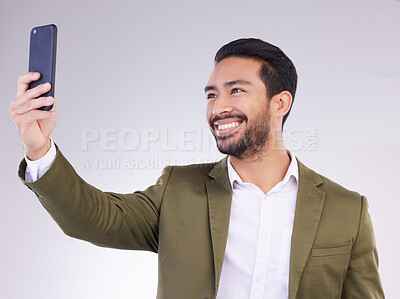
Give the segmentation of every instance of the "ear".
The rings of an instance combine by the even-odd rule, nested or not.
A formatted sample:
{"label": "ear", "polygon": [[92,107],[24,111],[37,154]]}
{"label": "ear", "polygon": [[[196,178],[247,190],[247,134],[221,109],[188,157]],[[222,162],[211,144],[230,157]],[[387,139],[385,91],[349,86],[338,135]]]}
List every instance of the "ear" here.
{"label": "ear", "polygon": [[279,118],[284,116],[289,110],[291,106],[292,102],[292,96],[290,92],[286,91],[282,91],[282,92],[274,96],[274,112],[276,117]]}

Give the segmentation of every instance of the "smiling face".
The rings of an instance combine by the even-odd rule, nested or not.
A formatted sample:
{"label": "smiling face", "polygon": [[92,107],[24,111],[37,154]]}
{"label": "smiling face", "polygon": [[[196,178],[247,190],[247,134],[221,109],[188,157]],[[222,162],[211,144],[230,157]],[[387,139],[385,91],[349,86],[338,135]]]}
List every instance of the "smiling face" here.
{"label": "smiling face", "polygon": [[207,106],[207,119],[211,130],[216,140],[218,149],[223,153],[231,155],[240,158],[246,158],[253,157],[267,146],[267,141],[269,137],[271,129],[271,125],[269,108],[270,99],[267,98],[267,93],[265,85],[259,76],[261,62],[253,59],[238,57],[228,57],[219,62],[214,69],[205,90],[208,101]]}

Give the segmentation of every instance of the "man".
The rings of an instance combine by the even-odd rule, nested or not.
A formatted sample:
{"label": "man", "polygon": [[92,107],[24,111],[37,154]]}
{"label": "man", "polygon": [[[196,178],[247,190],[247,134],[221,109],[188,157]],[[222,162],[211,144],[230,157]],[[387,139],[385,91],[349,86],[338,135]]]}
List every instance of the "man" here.
{"label": "man", "polygon": [[215,56],[215,66],[205,90],[207,99],[207,119],[220,151],[228,155],[217,163],[186,166],[167,166],[156,184],[143,191],[126,194],[103,192],[88,184],[78,175],[49,137],[55,126],[56,112],[39,111],[35,108],[54,103],[54,99],[34,99],[51,88],[48,84],[27,91],[28,83],[38,79],[38,75],[31,73],[19,77],[17,99],[10,104],[11,115],[16,124],[25,149],[25,158],[20,164],[19,175],[25,184],[35,192],[40,201],[67,235],[85,240],[101,246],[158,252],[159,262],[158,298],[384,298],[378,271],[378,258],[366,198],[358,193],[348,190],[305,166],[283,145],[281,132],[294,100],[298,76],[293,63],[279,48],[258,39],[240,39],[223,46]]}

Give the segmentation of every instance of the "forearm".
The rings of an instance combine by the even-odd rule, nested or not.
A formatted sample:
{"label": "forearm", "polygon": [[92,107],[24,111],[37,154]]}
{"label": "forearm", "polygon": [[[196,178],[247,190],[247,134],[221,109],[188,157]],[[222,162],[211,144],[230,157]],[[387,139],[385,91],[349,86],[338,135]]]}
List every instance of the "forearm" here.
{"label": "forearm", "polygon": [[[27,163],[23,160],[20,165],[19,176],[29,188],[33,190],[44,207],[67,235],[88,241],[101,246],[126,249],[136,249],[157,251],[158,235],[158,209],[165,184],[159,184],[150,188],[144,192],[136,192],[132,194],[122,194],[103,192],[87,183],[77,175],[75,171],[58,149],[57,154],[53,164],[45,174],[32,184],[23,180]],[[170,175],[166,174],[165,179]]]}

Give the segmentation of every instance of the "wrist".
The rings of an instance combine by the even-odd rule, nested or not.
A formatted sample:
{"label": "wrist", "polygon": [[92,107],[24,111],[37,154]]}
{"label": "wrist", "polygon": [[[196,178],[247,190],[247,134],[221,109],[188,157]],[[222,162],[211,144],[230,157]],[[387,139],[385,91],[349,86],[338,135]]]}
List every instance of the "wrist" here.
{"label": "wrist", "polygon": [[25,154],[28,159],[32,161],[38,160],[39,159],[43,157],[49,150],[51,146],[51,142],[50,138],[48,138],[44,146],[41,147],[37,149],[32,149],[25,147]]}

